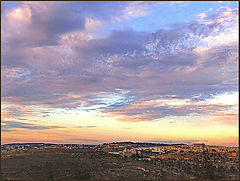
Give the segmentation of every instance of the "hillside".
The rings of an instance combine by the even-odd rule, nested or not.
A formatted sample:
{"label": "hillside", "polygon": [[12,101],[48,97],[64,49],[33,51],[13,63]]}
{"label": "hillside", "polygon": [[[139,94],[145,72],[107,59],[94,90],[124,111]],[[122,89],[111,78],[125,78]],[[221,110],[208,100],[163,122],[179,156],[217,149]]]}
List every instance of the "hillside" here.
{"label": "hillside", "polygon": [[99,151],[89,151],[61,149],[37,149],[33,150],[17,151],[9,153],[3,153],[1,162],[2,164],[2,178],[5,179],[98,179],[105,180],[109,179],[122,180],[128,179],[135,180],[152,179],[161,178],[161,171],[157,170],[153,165],[149,163],[145,163],[129,159]]}
{"label": "hillside", "polygon": [[[197,157],[189,155],[191,159],[176,159],[178,156],[171,154],[166,158],[160,158],[155,161],[138,161],[132,158],[128,158],[117,155],[110,154],[102,151],[90,150],[80,150],[60,148],[38,148],[40,149],[21,150],[2,153],[1,158],[2,169],[1,174],[2,179],[7,180],[15,180],[19,179],[24,180],[31,180],[35,179],[42,180],[72,179],[93,180],[171,180],[194,179],[233,179],[239,178],[238,176],[239,168],[228,167],[225,163],[227,163],[224,156],[217,157],[217,154],[210,154],[204,155],[199,153]],[[215,162],[217,163],[222,162],[226,167],[218,166],[214,164]],[[210,157],[213,162],[209,163]],[[237,161],[232,160],[229,164]]]}

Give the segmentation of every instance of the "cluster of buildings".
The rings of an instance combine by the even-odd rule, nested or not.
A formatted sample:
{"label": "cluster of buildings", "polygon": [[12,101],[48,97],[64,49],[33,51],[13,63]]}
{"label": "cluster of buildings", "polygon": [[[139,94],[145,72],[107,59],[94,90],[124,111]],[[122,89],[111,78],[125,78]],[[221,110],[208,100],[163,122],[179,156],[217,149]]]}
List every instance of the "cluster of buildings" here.
{"label": "cluster of buildings", "polygon": [[[176,158],[191,159],[193,159],[187,155],[190,155],[187,153],[201,153],[205,151],[209,153],[216,153],[214,152],[222,153],[226,153],[230,156],[234,157],[238,157],[239,155],[239,151],[238,147],[234,147],[216,146],[208,146],[203,143],[194,143],[196,144],[188,145],[172,145],[164,146],[144,147],[133,147],[127,148],[126,146],[123,150],[117,151],[109,151],[110,154],[114,154],[124,156],[122,157],[134,158],[138,160],[149,160],[156,158],[169,158],[170,154],[167,153],[171,153],[171,156]],[[181,156],[184,155],[185,153],[185,156]]]}
{"label": "cluster of buildings", "polygon": [[55,144],[51,144],[37,143],[16,143],[12,144],[9,144],[1,145],[1,152],[7,152],[11,151],[24,150],[32,149],[43,148],[51,147],[55,146]]}
{"label": "cluster of buildings", "polygon": [[59,144],[41,143],[16,143],[12,144],[9,144],[1,145],[1,152],[7,152],[21,150],[37,149],[44,148],[59,148],[74,149],[91,150],[95,148],[97,146],[95,145],[74,144]]}
{"label": "cluster of buildings", "polygon": [[130,158],[131,157],[141,160],[150,160],[151,158],[155,158],[159,157],[160,158],[169,153],[199,153],[204,151],[208,151],[210,153],[218,152],[219,153],[227,153],[234,157],[238,157],[239,153],[239,147],[212,146],[208,146],[203,143],[196,143],[191,145],[181,144],[173,144],[169,145],[165,144],[140,143],[126,142],[118,142],[116,143],[106,143],[98,145],[71,144],[61,144],[39,143],[23,143],[9,144],[1,145],[1,151],[4,152],[20,150],[34,149],[43,148],[62,148],[71,149],[94,150],[98,150],[107,152],[111,154],[119,155]]}

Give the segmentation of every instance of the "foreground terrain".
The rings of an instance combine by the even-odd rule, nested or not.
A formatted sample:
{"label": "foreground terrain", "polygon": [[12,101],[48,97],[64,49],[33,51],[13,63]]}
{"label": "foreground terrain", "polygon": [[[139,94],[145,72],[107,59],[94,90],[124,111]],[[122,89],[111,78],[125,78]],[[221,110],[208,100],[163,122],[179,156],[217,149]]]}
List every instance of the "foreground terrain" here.
{"label": "foreground terrain", "polygon": [[[22,179],[20,180],[44,179],[48,180],[63,179],[104,180],[163,180],[167,179],[171,180],[184,179],[239,179],[238,175],[239,173],[239,167],[235,167],[224,166],[223,162],[227,159],[218,155],[209,155],[209,153],[198,155],[199,159],[193,159],[189,160],[181,159],[176,159],[170,156],[166,158],[159,158],[152,161],[139,161],[135,159],[123,157],[119,155],[110,154],[106,152],[93,150],[74,150],[62,148],[39,148],[41,149],[22,150],[2,153],[1,160],[2,167],[1,174],[2,179],[7,180],[13,180]],[[214,162],[218,163],[222,162],[223,164],[219,166],[207,160],[210,158]]]}

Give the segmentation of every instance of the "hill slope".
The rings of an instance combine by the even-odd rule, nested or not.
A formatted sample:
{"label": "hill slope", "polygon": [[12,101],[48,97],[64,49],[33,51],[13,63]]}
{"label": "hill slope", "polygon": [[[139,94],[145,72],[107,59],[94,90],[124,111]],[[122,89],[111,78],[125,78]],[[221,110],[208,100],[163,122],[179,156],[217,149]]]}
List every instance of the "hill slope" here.
{"label": "hill slope", "polygon": [[[93,180],[171,180],[194,179],[233,179],[238,180],[239,167],[234,168],[232,165],[239,163],[237,158],[234,160],[228,159],[224,156],[216,154],[200,154],[189,155],[192,159],[188,160],[175,158],[174,154],[169,154],[167,158],[160,158],[156,161],[138,161],[131,158],[127,158],[117,155],[113,155],[102,151],[86,150],[77,150],[61,148],[42,148],[36,149],[7,152],[1,154],[1,163],[2,167],[1,174],[2,179],[7,180],[15,180],[19,179],[24,180],[31,180],[36,179],[41,180],[70,179]],[[216,166],[216,163],[220,164],[223,166]]]}
{"label": "hill slope", "polygon": [[149,163],[145,163],[129,159],[99,151],[85,151],[79,150],[57,149],[36,149],[37,150],[14,151],[16,152],[6,153],[2,154],[2,178],[5,179],[75,179],[101,179],[105,180],[110,179],[121,180],[132,179],[136,180],[149,179],[154,179],[161,178],[161,170],[156,169],[153,164]]}

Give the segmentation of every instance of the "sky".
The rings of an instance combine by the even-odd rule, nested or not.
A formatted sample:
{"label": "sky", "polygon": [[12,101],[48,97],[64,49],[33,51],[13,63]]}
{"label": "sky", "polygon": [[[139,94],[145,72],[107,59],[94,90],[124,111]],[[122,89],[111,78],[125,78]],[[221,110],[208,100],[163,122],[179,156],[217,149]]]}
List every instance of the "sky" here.
{"label": "sky", "polygon": [[203,1],[199,2],[183,1],[117,1],[107,2],[79,1],[43,2],[39,1],[31,2],[13,2],[3,1],[1,6],[1,144],[21,142],[34,142],[96,144],[119,141],[131,141],[169,143],[182,143],[207,142],[212,145],[238,146],[238,111],[239,107],[238,78],[239,73],[238,36],[238,1]]}

